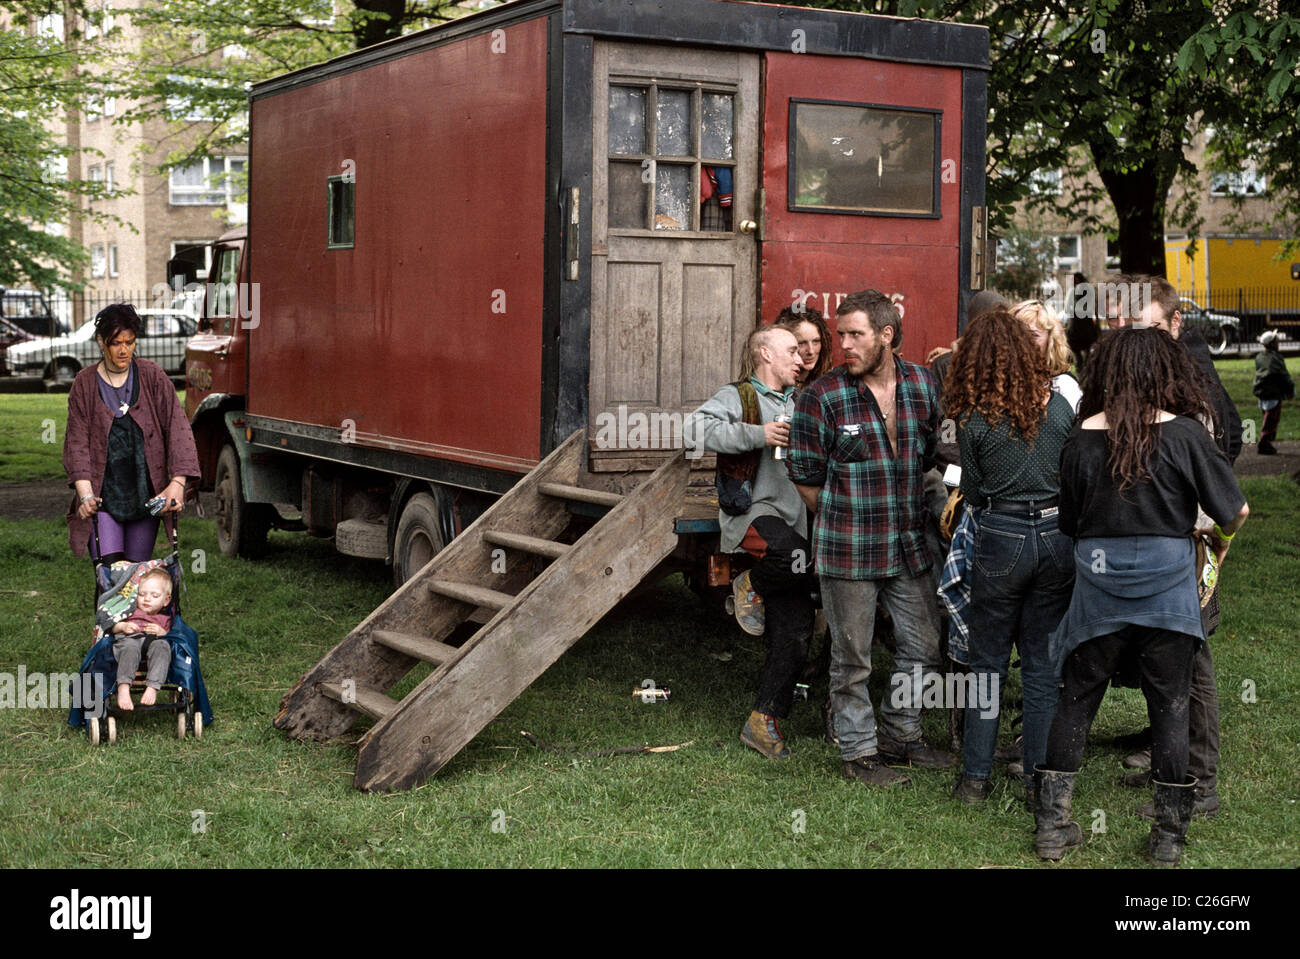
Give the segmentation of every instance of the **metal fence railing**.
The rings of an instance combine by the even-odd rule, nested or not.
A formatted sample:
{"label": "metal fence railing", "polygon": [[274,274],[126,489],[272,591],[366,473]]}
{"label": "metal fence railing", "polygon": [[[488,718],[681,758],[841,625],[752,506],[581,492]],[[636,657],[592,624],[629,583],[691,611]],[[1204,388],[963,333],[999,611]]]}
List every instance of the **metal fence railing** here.
{"label": "metal fence railing", "polygon": [[160,287],[149,291],[41,292],[6,288],[0,296],[0,376],[69,382],[79,370],[101,358],[91,324],[100,310],[113,303],[128,303],[136,308],[144,322],[135,355],[153,360],[175,375],[183,373],[185,343],[195,328],[201,303],[191,294],[175,294]]}

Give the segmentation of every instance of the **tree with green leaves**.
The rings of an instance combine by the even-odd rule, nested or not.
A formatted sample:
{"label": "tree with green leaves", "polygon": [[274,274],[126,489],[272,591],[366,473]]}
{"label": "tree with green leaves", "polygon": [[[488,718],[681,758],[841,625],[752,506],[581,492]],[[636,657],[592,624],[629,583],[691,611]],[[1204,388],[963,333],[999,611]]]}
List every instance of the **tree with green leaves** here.
{"label": "tree with green leaves", "polygon": [[0,2],[0,14],[8,17],[8,25],[0,33],[0,157],[4,158],[0,168],[0,286],[77,287],[77,277],[88,258],[80,243],[66,233],[66,225],[78,216],[115,220],[99,211],[82,209],[88,202],[112,196],[103,183],[68,178],[69,161],[78,156],[78,146],[66,142],[56,124],[98,92],[99,82],[87,70],[88,54],[55,30],[36,30],[36,16],[63,12],[66,4],[60,3]]}
{"label": "tree with green leaves", "polygon": [[223,153],[247,139],[247,92],[254,83],[347,53],[457,16],[465,12],[451,0],[246,0],[235,5],[224,0],[148,0],[128,13],[133,28],[141,32],[141,45],[123,76],[123,94],[130,103],[123,120],[134,123],[161,116],[188,135],[168,159],[172,166]]}
{"label": "tree with green leaves", "polygon": [[[988,198],[994,230],[1007,231],[1018,209],[1042,210],[1079,225],[1086,232],[1117,232],[1122,271],[1164,274],[1164,234],[1171,226],[1195,235],[1202,221],[1197,210],[1198,189],[1189,189],[1175,200],[1174,183],[1193,184],[1198,171],[1185,154],[1193,136],[1211,126],[1216,134],[1209,149],[1217,164],[1231,166],[1251,157],[1271,176],[1270,193],[1292,225],[1300,216],[1300,171],[1294,161],[1300,128],[1295,70],[1300,57],[1300,19],[1276,0],[1091,0],[880,0],[870,3],[812,0],[813,5],[954,20],[986,26],[990,32]],[[1061,190],[1036,188],[1035,175],[1061,170]]]}

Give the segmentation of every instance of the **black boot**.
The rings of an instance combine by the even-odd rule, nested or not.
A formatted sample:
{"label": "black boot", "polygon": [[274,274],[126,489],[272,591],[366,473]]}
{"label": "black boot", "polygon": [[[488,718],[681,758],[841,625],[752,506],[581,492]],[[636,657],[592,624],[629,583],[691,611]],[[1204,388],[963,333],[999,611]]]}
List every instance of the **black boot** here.
{"label": "black boot", "polygon": [[1037,827],[1035,839],[1036,851],[1040,858],[1054,861],[1062,859],[1067,849],[1072,846],[1081,845],[1083,841],[1081,827],[1071,820],[1071,797],[1076,773],[1050,770],[1037,766],[1034,771],[1034,778],[1038,800],[1035,816]]}
{"label": "black boot", "polygon": [[1148,850],[1150,857],[1157,865],[1172,866],[1178,863],[1185,841],[1186,834],[1196,796],[1197,779],[1187,777],[1182,785],[1168,784],[1153,780],[1155,821],[1148,838]]}

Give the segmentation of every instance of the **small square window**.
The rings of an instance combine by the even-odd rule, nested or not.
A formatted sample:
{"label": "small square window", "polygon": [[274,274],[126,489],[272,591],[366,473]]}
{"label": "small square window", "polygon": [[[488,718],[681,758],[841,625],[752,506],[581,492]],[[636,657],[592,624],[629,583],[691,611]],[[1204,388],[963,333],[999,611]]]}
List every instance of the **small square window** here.
{"label": "small square window", "polygon": [[110,243],[107,249],[107,266],[108,276],[113,277],[119,277],[118,250],[118,245],[115,243]]}
{"label": "small square window", "polygon": [[933,109],[888,107],[871,104],[791,100],[789,120],[789,209],[802,211],[902,216],[939,217],[939,145],[941,141],[941,112]]}
{"label": "small square window", "polygon": [[103,278],[106,274],[106,265],[105,250],[103,244],[93,244],[91,247],[91,275],[95,278]]}
{"label": "small square window", "polygon": [[352,176],[343,175],[328,178],[328,237],[327,248],[353,248],[355,239],[355,180]]}

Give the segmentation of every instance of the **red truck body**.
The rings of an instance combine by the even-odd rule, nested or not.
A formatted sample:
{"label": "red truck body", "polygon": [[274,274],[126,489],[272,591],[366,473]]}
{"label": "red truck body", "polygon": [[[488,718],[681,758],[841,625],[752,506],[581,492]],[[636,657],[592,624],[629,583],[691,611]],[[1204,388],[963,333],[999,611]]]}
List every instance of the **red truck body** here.
{"label": "red truck body", "polygon": [[[209,299],[205,330],[190,344],[187,403],[205,458],[205,479],[222,489],[221,450],[231,444],[239,473],[224,497],[261,525],[273,521],[267,503],[300,508],[306,528],[327,535],[349,518],[386,526],[386,556],[398,561],[395,531],[411,498],[424,490],[438,502],[444,541],[462,522],[458,507],[504,491],[570,434],[617,412],[685,414],[734,375],[738,351],[750,329],[797,301],[832,314],[844,293],[872,287],[894,296],[903,314],[904,357],[915,361],[954,338],[967,299],[981,286],[987,32],[978,27],[716,0],[667,0],[651,5],[574,0],[522,0],[254,86],[252,93],[249,238],[225,237],[214,255],[213,278],[249,285]],[[589,471],[597,486],[652,466],[678,436],[635,449],[591,447]],[[735,184],[729,210],[700,199],[719,169]],[[702,513],[678,531],[708,531]]]}

